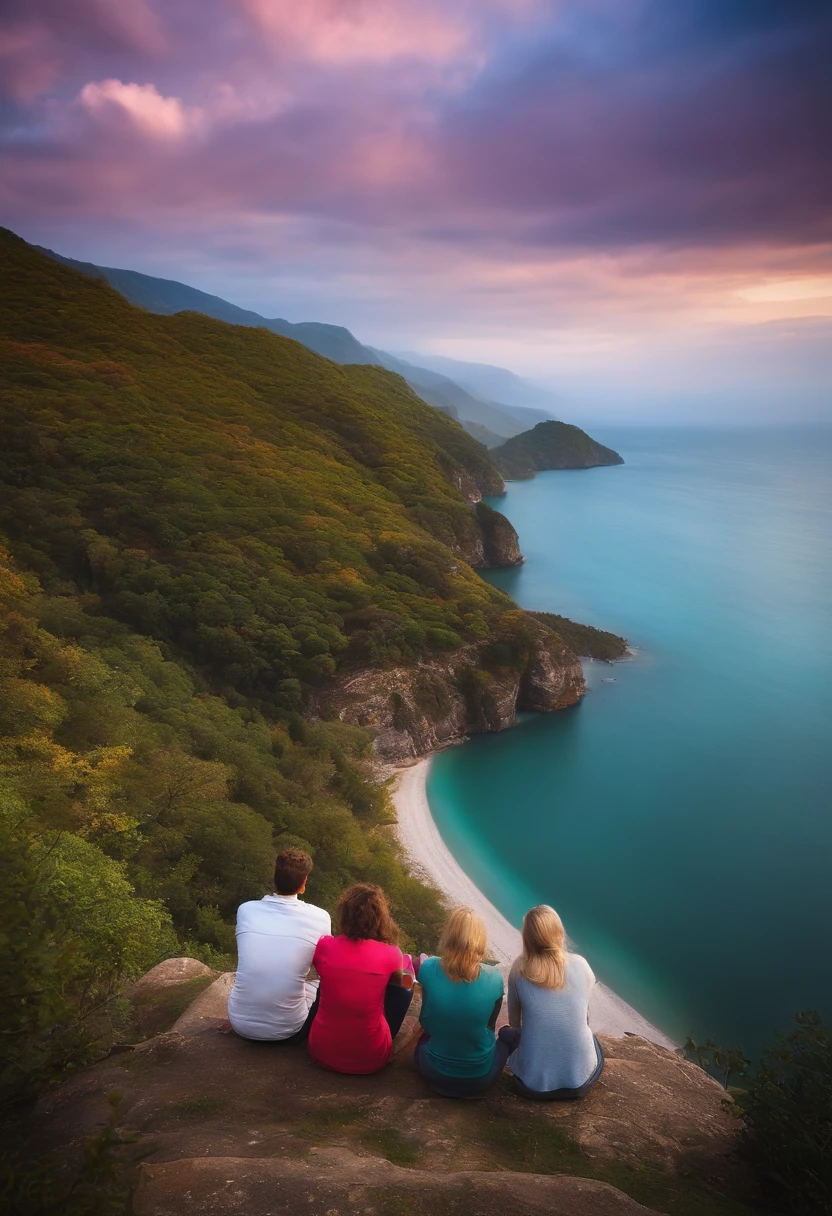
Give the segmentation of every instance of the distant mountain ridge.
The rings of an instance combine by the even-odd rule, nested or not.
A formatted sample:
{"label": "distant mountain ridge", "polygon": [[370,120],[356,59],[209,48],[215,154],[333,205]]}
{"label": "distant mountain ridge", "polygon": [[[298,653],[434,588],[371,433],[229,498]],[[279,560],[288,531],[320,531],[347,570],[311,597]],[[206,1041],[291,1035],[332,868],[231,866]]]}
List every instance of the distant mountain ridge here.
{"label": "distant mountain ridge", "polygon": [[561,408],[561,403],[555,393],[533,380],[519,375],[503,367],[442,356],[395,351],[396,357],[413,362],[451,378],[467,391],[482,400],[500,403],[500,408],[511,411],[516,417],[521,410],[523,416],[534,415],[532,424],[557,415]]}
{"label": "distant mountain ridge", "polygon": [[101,266],[68,258],[44,247],[36,247],[54,260],[94,278],[103,278],[131,302],[156,314],[170,315],[183,311],[193,311],[233,324],[259,328],[264,327],[275,333],[297,340],[316,353],[342,364],[366,364],[379,365],[381,361],[370,348],[362,345],[346,327],[314,322],[293,323],[281,318],[266,318],[255,312],[241,308],[223,299],[177,281],[158,278],[130,270]]}
{"label": "distant mountain ridge", "polygon": [[[314,352],[342,365],[359,364],[380,365],[400,375],[423,400],[459,421],[476,439],[489,447],[520,433],[544,417],[540,412],[483,400],[447,376],[363,344],[345,327],[317,322],[293,323],[281,318],[269,318],[177,281],[158,278],[127,269],[102,266],[69,258],[43,247],[36,247],[56,261],[93,278],[103,278],[132,303],[151,312],[164,315],[193,311],[233,324],[265,329],[300,342]],[[505,369],[494,369],[505,372],[506,378],[514,375]]]}

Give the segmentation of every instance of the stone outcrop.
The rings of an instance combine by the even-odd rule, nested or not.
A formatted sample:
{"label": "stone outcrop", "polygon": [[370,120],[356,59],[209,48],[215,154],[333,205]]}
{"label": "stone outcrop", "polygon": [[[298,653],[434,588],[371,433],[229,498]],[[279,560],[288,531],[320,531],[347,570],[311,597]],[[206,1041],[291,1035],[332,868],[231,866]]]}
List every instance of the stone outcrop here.
{"label": "stone outcrop", "polygon": [[508,519],[482,501],[475,505],[475,513],[483,540],[482,560],[477,564],[484,568],[499,568],[521,564],[524,559],[520,550],[518,534]]}
{"label": "stone outcrop", "polygon": [[111,1149],[102,1165],[102,1185],[131,1191],[134,1216],[266,1216],[303,1212],[311,1216],[432,1216],[447,1212],[460,1216],[537,1216],[637,1216],[641,1213],[684,1213],[689,1216],[752,1216],[753,1184],[733,1152],[740,1124],[726,1109],[725,1092],[705,1073],[672,1052],[636,1037],[601,1037],[607,1065],[595,1089],[581,1102],[539,1104],[515,1095],[507,1074],[481,1099],[456,1103],[430,1093],[411,1065],[418,1021],[410,1016],[396,1040],[393,1064],[376,1076],[343,1076],[313,1065],[304,1046],[254,1043],[221,1032],[231,975],[220,976],[169,1029],[78,1074],[44,1097],[20,1130],[40,1171],[54,1166],[67,1190],[109,1124]]}
{"label": "stone outcrop", "polygon": [[586,690],[580,661],[551,630],[535,622],[530,627],[533,642],[524,668],[483,666],[483,647],[478,645],[466,646],[446,657],[414,666],[363,670],[352,674],[326,695],[327,705],[335,708],[342,720],[373,731],[376,755],[386,762],[399,762],[420,756],[461,739],[470,732],[503,730],[516,724],[518,710],[548,712],[575,705]]}

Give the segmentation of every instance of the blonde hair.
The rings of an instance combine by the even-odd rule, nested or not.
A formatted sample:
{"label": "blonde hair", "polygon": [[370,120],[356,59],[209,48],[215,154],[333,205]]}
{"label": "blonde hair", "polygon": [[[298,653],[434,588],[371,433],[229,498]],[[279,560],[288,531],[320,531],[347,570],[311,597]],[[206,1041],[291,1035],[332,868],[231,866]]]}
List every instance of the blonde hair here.
{"label": "blonde hair", "polygon": [[525,915],[522,928],[523,951],[517,963],[518,973],[532,983],[547,989],[562,989],[566,983],[567,952],[564,927],[558,913],[548,905],[539,905],[529,910]]}
{"label": "blonde hair", "polygon": [[440,939],[439,948],[441,963],[446,976],[453,982],[471,982],[479,978],[481,962],[487,947],[487,935],[485,923],[470,907],[461,906],[454,909],[449,916]]}

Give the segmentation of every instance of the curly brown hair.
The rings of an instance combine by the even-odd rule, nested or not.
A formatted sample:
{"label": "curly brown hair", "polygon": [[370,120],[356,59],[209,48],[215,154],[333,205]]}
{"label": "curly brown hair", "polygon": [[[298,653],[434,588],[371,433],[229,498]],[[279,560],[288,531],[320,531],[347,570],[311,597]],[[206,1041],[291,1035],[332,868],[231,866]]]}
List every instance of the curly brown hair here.
{"label": "curly brown hair", "polygon": [[360,883],[352,886],[343,893],[338,902],[337,915],[339,932],[352,940],[374,940],[393,945],[398,943],[400,929],[393,919],[384,891],[376,884]]}

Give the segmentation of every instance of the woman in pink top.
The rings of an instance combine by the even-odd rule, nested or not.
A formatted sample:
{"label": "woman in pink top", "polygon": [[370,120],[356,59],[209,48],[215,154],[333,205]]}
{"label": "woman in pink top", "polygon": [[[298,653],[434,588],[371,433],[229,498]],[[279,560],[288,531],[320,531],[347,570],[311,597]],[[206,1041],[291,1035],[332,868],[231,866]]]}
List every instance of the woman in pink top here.
{"label": "woman in pink top", "polygon": [[365,1074],[377,1072],[391,1060],[393,1040],[412,1000],[412,988],[404,986],[402,953],[396,944],[399,930],[392,918],[383,890],[372,884],[356,884],[345,892],[338,904],[338,935],[320,937],[312,962],[320,977],[320,996],[318,1012],[310,1030],[308,1046],[311,1057],[325,1067],[342,1073]]}

